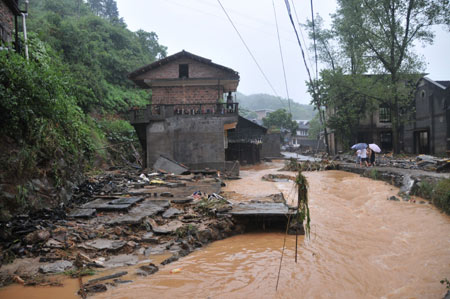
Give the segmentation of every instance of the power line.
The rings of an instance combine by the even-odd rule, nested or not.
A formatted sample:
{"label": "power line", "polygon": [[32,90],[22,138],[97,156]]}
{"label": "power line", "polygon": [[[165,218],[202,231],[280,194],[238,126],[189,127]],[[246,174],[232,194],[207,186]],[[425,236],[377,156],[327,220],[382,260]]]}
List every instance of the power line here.
{"label": "power line", "polygon": [[290,102],[287,80],[285,68],[283,55],[280,38],[278,24],[275,6],[274,4],[274,0],[272,0],[272,2],[274,13],[276,27],[277,31],[277,35],[280,53],[282,65],[283,72],[285,85],[287,97],[288,102],[289,112],[290,113],[292,114]]}
{"label": "power line", "polygon": [[312,25],[313,33],[313,40],[314,44],[315,60],[316,76],[316,80],[318,80],[318,65],[317,52],[316,43],[315,28],[314,15],[313,4],[313,0],[310,0],[311,6]]}
{"label": "power line", "polygon": [[[225,9],[220,1],[221,0],[217,0],[228,19],[238,35],[241,40],[252,58],[257,66],[259,70],[265,79],[268,84],[271,88],[275,95],[279,98],[278,94],[277,93],[267,77],[262,69],[251,51],[247,45],[245,41],[234,24],[232,20]],[[282,103],[281,99],[279,99],[281,103]]]}
{"label": "power line", "polygon": [[[305,46],[305,48],[307,44],[304,37],[302,27],[298,17],[294,0],[292,0],[292,5],[294,9],[294,13],[296,18],[297,23],[299,27],[300,33],[303,43]],[[310,59],[309,53],[310,52],[306,51],[306,55],[310,64],[313,66],[314,65],[311,58]]]}
{"label": "power line", "polygon": [[290,6],[288,0],[285,0],[285,2],[289,17],[292,25],[295,32],[296,37],[301,50],[301,52],[305,67],[307,71],[311,87],[315,89],[314,87],[314,83],[312,80],[311,74],[306,60],[304,51],[294,22],[292,16],[290,9]]}

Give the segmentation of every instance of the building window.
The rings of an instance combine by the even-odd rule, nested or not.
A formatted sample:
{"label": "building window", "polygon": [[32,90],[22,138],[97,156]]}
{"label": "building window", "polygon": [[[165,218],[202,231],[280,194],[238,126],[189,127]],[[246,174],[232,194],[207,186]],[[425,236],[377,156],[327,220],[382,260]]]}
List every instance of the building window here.
{"label": "building window", "polygon": [[179,78],[189,78],[189,65],[187,64],[180,64],[179,67]]}
{"label": "building window", "polygon": [[382,122],[391,122],[391,112],[390,108],[386,105],[380,105],[379,110],[379,121]]}

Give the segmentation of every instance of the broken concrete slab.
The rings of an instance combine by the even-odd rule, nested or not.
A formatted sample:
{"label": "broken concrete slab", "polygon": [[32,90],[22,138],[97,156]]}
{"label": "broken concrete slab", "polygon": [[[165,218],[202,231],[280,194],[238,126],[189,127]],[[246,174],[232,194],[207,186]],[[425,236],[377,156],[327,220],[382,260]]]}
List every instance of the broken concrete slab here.
{"label": "broken concrete slab", "polygon": [[232,206],[232,209],[227,213],[233,215],[241,215],[239,216],[248,215],[288,215],[289,209],[287,205],[283,203],[263,202],[259,202],[257,203],[241,203]]}
{"label": "broken concrete slab", "polygon": [[182,211],[178,209],[174,208],[170,208],[168,209],[163,213],[162,217],[165,218],[170,218],[176,215],[178,215],[182,213]]}
{"label": "broken concrete slab", "polygon": [[96,210],[91,208],[85,208],[87,209],[79,208],[81,209],[76,209],[74,210],[69,214],[68,215],[69,218],[90,218],[95,216],[96,214]]}
{"label": "broken concrete slab", "polygon": [[153,166],[153,169],[162,170],[169,173],[180,174],[188,172],[189,170],[187,167],[169,158],[162,155],[160,155],[160,156],[156,161]]}
{"label": "broken concrete slab", "polygon": [[146,200],[139,205],[131,209],[127,215],[118,216],[108,221],[108,224],[114,225],[127,224],[137,224],[141,223],[144,218],[153,216],[169,207],[170,203],[166,200]]}
{"label": "broken concrete slab", "polygon": [[46,274],[55,273],[60,273],[65,271],[73,266],[73,263],[69,261],[65,260],[60,260],[62,261],[57,261],[53,263],[40,266],[39,268],[39,272]]}
{"label": "broken concrete slab", "polygon": [[105,261],[103,265],[107,268],[112,268],[116,267],[129,266],[134,265],[138,263],[138,257],[135,255],[125,254],[121,254],[116,256],[112,256],[109,260]]}
{"label": "broken concrete slab", "polygon": [[111,202],[108,203],[111,205],[124,205],[128,204],[132,205],[142,201],[144,200],[144,197],[123,197],[111,201]]}
{"label": "broken concrete slab", "polygon": [[91,241],[83,242],[85,243],[83,244],[89,248],[100,250],[106,250],[115,251],[120,249],[125,246],[126,242],[125,241],[104,239],[99,238]]}

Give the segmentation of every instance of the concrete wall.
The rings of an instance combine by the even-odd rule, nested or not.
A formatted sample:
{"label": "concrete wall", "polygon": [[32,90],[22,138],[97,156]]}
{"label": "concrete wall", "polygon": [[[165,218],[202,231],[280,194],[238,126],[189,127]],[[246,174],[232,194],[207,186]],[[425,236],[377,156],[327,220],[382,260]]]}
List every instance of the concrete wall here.
{"label": "concrete wall", "polygon": [[237,116],[223,116],[199,115],[197,116],[176,116],[168,118],[164,121],[150,122],[147,126],[147,165],[151,167],[161,154],[162,154],[176,161],[187,165],[190,164],[225,162],[224,124],[228,123],[237,122]]}
{"label": "concrete wall", "polygon": [[281,157],[280,148],[281,150],[280,139],[280,135],[281,134],[278,133],[274,134],[267,134],[263,136],[262,142],[262,147],[260,156],[261,158],[272,157]]}
{"label": "concrete wall", "polygon": [[0,45],[2,41],[3,42],[9,43],[12,39],[12,35],[14,28],[14,22],[13,24],[14,15],[13,13],[8,7],[3,0],[1,1],[0,2]]}
{"label": "concrete wall", "polygon": [[179,64],[189,64],[189,78],[212,78],[221,79],[230,78],[230,73],[222,69],[187,58],[181,58],[174,61],[161,66],[136,77],[137,80],[141,80],[148,79],[152,80],[157,79],[179,79]]}

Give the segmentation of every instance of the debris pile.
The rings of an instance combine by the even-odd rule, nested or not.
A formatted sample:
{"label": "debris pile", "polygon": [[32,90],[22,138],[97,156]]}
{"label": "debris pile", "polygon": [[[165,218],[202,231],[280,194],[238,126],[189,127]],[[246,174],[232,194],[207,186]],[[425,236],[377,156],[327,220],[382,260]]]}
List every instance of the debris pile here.
{"label": "debris pile", "polygon": [[286,161],[285,166],[280,170],[283,171],[318,171],[331,170],[338,169],[339,166],[336,162],[323,159],[324,160],[316,161],[299,161],[293,158],[290,158],[290,159]]}
{"label": "debris pile", "polygon": [[[446,158],[440,158],[429,155],[425,155],[411,156],[410,157],[404,156],[403,158],[399,157],[394,157],[390,154],[385,154],[381,155],[376,155],[376,166],[391,167],[405,169],[421,170],[435,172],[450,172],[450,159]],[[346,162],[349,163],[355,163],[355,156],[354,156],[344,154],[342,155],[335,156],[333,160]]]}
{"label": "debris pile", "polygon": [[[35,282],[43,274],[65,272],[75,276],[88,273],[90,269],[110,268],[139,263],[139,256],[144,257],[160,254],[172,255],[161,264],[167,264],[214,240],[221,239],[239,232],[230,215],[221,214],[231,209],[231,203],[219,195],[222,182],[216,173],[177,175],[161,172],[143,173],[135,169],[116,169],[90,178],[77,187],[71,202],[64,207],[54,210],[45,209],[37,213],[17,216],[6,222],[0,223],[0,265],[9,264],[18,258],[39,258],[33,271],[18,274],[17,269],[6,270],[3,266],[0,270],[0,286],[19,279],[28,284]],[[108,284],[90,281],[81,288],[80,294],[106,290]],[[135,275],[149,275],[157,271],[157,266],[150,264],[139,268]],[[117,278],[108,278],[110,284],[123,283]]]}

